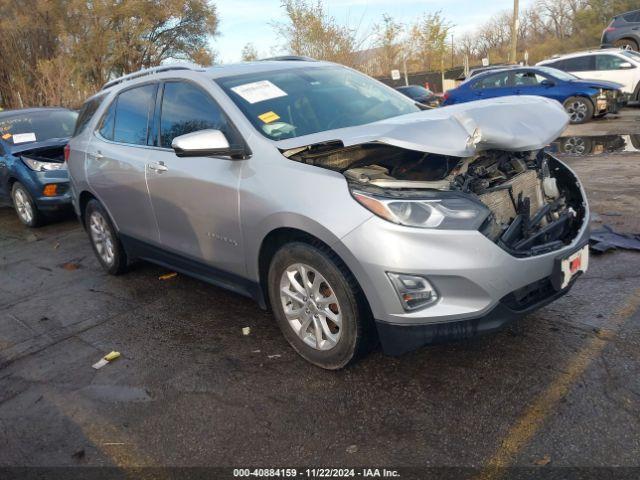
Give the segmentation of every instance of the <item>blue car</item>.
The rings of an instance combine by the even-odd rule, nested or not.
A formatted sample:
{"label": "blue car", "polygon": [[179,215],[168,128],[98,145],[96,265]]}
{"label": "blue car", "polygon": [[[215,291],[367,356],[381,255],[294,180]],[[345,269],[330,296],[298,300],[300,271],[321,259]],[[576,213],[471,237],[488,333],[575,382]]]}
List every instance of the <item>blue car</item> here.
{"label": "blue car", "polygon": [[512,68],[490,71],[475,76],[464,82],[460,86],[445,93],[443,106],[483,99],[514,95],[534,95],[553,99],[563,104],[573,124],[585,123],[594,117],[603,116],[607,113],[616,113],[626,102],[626,96],[621,92],[622,85],[612,82],[596,80],[584,80],[557,69],[545,67]]}
{"label": "blue car", "polygon": [[77,114],[73,111],[61,108],[33,108],[0,112],[0,201],[11,202],[22,222],[29,227],[39,226],[51,215],[61,210],[71,208],[68,175],[65,160],[65,147],[75,128]]}

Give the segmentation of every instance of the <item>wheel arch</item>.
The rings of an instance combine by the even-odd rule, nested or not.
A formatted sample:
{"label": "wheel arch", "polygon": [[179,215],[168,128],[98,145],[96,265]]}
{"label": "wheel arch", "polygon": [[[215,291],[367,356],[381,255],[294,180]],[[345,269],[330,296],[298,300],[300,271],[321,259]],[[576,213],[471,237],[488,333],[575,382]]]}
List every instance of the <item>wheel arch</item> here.
{"label": "wheel arch", "polygon": [[299,228],[290,226],[284,226],[275,228],[265,235],[260,244],[257,262],[257,270],[260,287],[265,307],[270,310],[267,279],[270,264],[273,257],[280,248],[288,243],[297,242],[305,243],[315,247],[329,255],[333,261],[337,263],[338,267],[346,271],[357,287],[370,313],[371,309],[368,300],[353,270],[341,255],[327,242],[317,236]]}

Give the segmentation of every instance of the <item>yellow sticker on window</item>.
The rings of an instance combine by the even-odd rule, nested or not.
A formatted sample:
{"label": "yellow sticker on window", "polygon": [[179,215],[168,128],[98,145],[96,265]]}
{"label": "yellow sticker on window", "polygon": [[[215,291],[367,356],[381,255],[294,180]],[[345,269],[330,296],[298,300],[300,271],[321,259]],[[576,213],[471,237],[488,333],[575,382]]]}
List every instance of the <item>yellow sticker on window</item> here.
{"label": "yellow sticker on window", "polygon": [[280,118],[275,112],[271,111],[269,111],[258,116],[259,119],[268,124],[280,119]]}
{"label": "yellow sticker on window", "polygon": [[11,138],[12,134],[11,133],[7,133],[3,135],[2,134],[2,139],[5,140],[9,140],[7,139]]}

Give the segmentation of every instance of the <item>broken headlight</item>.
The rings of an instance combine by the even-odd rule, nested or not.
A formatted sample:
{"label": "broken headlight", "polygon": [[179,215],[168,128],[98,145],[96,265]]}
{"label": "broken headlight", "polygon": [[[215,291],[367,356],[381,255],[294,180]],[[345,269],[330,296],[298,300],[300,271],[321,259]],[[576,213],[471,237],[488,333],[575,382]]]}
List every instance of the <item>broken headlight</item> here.
{"label": "broken headlight", "polygon": [[466,198],[458,196],[442,196],[431,198],[408,199],[380,197],[358,191],[352,191],[354,198],[362,205],[377,215],[391,222],[411,227],[468,230],[477,230],[482,224],[489,214],[489,210],[483,205]]}

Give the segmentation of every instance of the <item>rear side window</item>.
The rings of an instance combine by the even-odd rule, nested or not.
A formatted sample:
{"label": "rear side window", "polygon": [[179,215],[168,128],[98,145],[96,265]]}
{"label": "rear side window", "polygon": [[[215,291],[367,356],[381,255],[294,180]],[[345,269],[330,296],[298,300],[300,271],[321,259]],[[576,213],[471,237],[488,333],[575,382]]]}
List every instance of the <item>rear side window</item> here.
{"label": "rear side window", "polygon": [[104,115],[99,125],[99,134],[104,138],[108,140],[113,140],[114,126],[115,114],[117,103],[117,98],[111,104]]}
{"label": "rear side window", "polygon": [[73,135],[74,136],[78,135],[83,132],[87,125],[90,121],[101,104],[104,98],[105,98],[105,94],[91,98],[83,104],[77,119]]}
{"label": "rear side window", "polygon": [[208,93],[196,86],[186,82],[167,82],[164,86],[162,101],[160,124],[160,147],[170,148],[172,141],[175,137],[196,131],[207,129],[222,130],[231,145],[233,142],[232,130],[225,116],[217,104]]}
{"label": "rear side window", "polygon": [[595,59],[593,55],[587,55],[585,56],[577,57],[561,60],[555,63],[554,67],[562,70],[571,72],[590,71],[595,70]]}
{"label": "rear side window", "polygon": [[634,11],[636,12],[631,12],[624,15],[623,16],[623,17],[626,22],[635,23],[640,22],[640,11]]}
{"label": "rear side window", "polygon": [[115,117],[113,131],[113,141],[123,143],[138,145],[147,145],[147,140],[153,115],[155,102],[155,95],[157,88],[157,84],[152,84],[138,87],[127,90],[118,95],[115,111]]}

